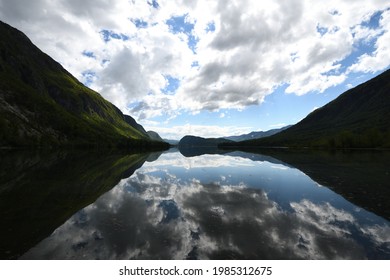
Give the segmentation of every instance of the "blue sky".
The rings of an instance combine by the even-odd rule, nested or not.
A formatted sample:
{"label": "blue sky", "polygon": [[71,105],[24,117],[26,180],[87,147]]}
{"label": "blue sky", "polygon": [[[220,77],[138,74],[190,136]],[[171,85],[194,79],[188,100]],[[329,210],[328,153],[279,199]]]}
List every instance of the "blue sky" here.
{"label": "blue sky", "polygon": [[188,134],[210,137],[228,136],[276,128],[296,123],[312,111],[324,105],[345,91],[373,77],[389,68],[390,54],[388,47],[390,40],[390,4],[386,1],[328,1],[314,5],[308,0],[227,1],[217,0],[202,1],[164,0],[129,1],[125,0],[88,0],[80,2],[75,0],[39,1],[0,0],[0,19],[25,32],[36,45],[55,59],[86,85],[97,91],[127,114],[131,115],[148,130],[157,131],[163,138],[178,139]]}

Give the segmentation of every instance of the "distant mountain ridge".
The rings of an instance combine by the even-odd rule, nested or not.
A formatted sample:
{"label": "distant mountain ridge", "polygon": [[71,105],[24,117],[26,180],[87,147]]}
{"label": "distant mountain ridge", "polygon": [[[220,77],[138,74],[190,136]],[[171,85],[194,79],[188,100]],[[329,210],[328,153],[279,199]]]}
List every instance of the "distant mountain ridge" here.
{"label": "distant mountain ridge", "polygon": [[173,146],[177,146],[179,144],[179,140],[167,139],[164,138],[163,140]]}
{"label": "distant mountain ridge", "polygon": [[343,93],[339,97],[320,108],[314,111],[301,121],[295,125],[279,133],[269,137],[253,140],[243,141],[238,143],[222,145],[223,146],[249,147],[262,146],[308,147],[343,148],[390,148],[390,71],[389,69],[376,77],[358,86]]}
{"label": "distant mountain ridge", "polygon": [[[291,125],[277,129],[273,129],[266,131],[254,131],[249,133],[236,136],[230,136],[214,138],[205,138],[197,136],[190,135],[184,136],[179,142],[178,140],[178,145],[195,146],[215,146],[221,143],[230,142],[235,142],[254,139],[257,139],[273,135],[291,127]],[[172,141],[174,140],[169,140]]]}
{"label": "distant mountain ridge", "polygon": [[238,136],[234,136],[222,137],[222,138],[234,141],[236,142],[241,141],[257,139],[266,137],[271,136],[278,133],[291,127],[293,125],[289,125],[281,128],[268,130],[269,131],[254,131],[247,134],[243,134]]}
{"label": "distant mountain ridge", "polygon": [[180,151],[183,155],[188,157],[200,155],[205,154],[222,154],[227,153],[219,148],[220,145],[234,145],[238,139],[251,139],[265,137],[268,135],[273,135],[288,128],[289,126],[278,129],[275,129],[267,131],[252,132],[248,134],[238,135],[240,136],[234,136],[215,138],[205,138],[197,136],[189,135],[185,136],[176,144],[171,141],[170,145],[177,145]]}
{"label": "distant mountain ridge", "polygon": [[36,47],[22,32],[0,21],[0,146],[102,146],[143,147],[160,144],[150,138],[144,128],[135,121],[132,117],[124,115],[120,110],[96,92],[86,87],[55,61]]}

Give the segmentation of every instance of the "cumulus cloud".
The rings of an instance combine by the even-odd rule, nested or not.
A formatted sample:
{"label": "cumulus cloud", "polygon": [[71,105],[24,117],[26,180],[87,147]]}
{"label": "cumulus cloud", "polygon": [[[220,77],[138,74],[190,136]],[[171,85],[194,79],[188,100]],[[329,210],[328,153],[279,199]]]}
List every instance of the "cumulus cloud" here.
{"label": "cumulus cloud", "polygon": [[[379,22],[380,26],[376,32],[383,32],[379,37],[378,35],[375,45],[375,51],[372,53],[366,53],[360,56],[357,62],[351,66],[349,70],[355,72],[375,72],[384,69],[389,66],[390,62],[390,52],[388,44],[390,40],[390,10],[386,10],[386,11],[382,13],[381,18]],[[364,40],[368,37],[368,40],[372,38],[370,34],[366,37],[362,39]]]}
{"label": "cumulus cloud", "polygon": [[117,53],[112,57],[110,62],[99,74],[99,79],[96,86],[100,87],[100,91],[105,93],[105,96],[110,100],[116,100],[116,104],[122,108],[126,108],[129,101],[126,97],[127,96],[126,92],[129,91],[133,98],[138,98],[143,96],[149,90],[147,78],[142,75],[142,71],[141,56],[130,49],[126,48]]}
{"label": "cumulus cloud", "polygon": [[[323,92],[329,88],[343,83],[351,72],[375,72],[387,68],[390,63],[388,47],[389,37],[389,5],[387,1],[328,1],[314,5],[309,1],[258,1],[254,0],[230,1],[215,0],[211,1],[161,0],[152,2],[144,1],[91,1],[40,0],[34,1],[0,0],[0,18],[25,32],[38,46],[62,64],[72,73],[126,112],[132,112],[130,103],[148,104],[134,113],[136,118],[151,118],[164,114],[160,111],[171,111],[167,118],[175,117],[181,111],[219,110],[225,108],[242,109],[249,105],[259,104],[280,85],[287,85],[286,92],[301,95],[311,92]],[[169,84],[167,80],[168,75],[181,83],[168,98],[164,90]],[[359,43],[373,46],[346,65],[345,61],[353,56]],[[183,17],[188,30],[172,28],[172,19]],[[379,13],[379,25],[374,27],[367,25],[371,18]],[[107,39],[104,34],[111,34]]]}
{"label": "cumulus cloud", "polygon": [[254,129],[250,127],[223,126],[211,125],[196,125],[187,124],[183,125],[178,125],[170,127],[160,127],[152,125],[148,127],[152,130],[159,131],[159,133],[168,139],[180,139],[187,135],[194,135],[206,138],[225,137],[235,135],[241,135],[249,132]]}

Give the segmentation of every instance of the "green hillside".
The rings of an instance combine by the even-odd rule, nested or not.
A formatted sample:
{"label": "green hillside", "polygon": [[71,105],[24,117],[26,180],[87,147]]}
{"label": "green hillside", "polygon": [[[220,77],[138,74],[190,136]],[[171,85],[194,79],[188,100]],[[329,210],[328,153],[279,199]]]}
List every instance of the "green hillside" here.
{"label": "green hillside", "polygon": [[132,118],[124,115],[121,111],[96,92],[86,87],[68,72],[63,67],[37,48],[23,33],[0,21],[0,147],[5,146],[110,146],[133,147],[155,145],[148,136]]}
{"label": "green hillside", "polygon": [[272,146],[295,147],[314,147],[337,148],[390,148],[390,70],[388,70],[369,81],[347,91],[331,102],[321,108],[317,109],[297,124],[275,135],[260,139],[249,141],[245,141],[229,145],[240,146]]}

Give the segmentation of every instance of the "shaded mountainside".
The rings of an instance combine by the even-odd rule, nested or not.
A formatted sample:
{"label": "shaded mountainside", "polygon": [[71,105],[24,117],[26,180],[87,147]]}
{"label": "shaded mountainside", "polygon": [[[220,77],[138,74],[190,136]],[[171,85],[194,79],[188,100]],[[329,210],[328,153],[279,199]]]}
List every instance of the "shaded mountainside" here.
{"label": "shaded mountainside", "polygon": [[321,108],[317,109],[297,124],[273,136],[251,141],[245,141],[232,145],[237,146],[263,146],[312,147],[343,148],[365,148],[390,147],[390,70],[388,70],[372,79],[342,94],[334,100]]}
{"label": "shaded mountainside", "polygon": [[124,121],[131,126],[140,132],[145,136],[147,136],[148,135],[146,131],[142,125],[138,124],[134,118],[128,115],[124,115]]}
{"label": "shaded mountainside", "polygon": [[122,146],[126,147],[147,146],[154,145],[145,130],[130,116],[126,116],[116,107],[96,92],[86,87],[75,78],[58,63],[41,51],[20,31],[0,21],[0,146],[66,146]]}
{"label": "shaded mountainside", "polygon": [[161,142],[165,142],[157,132],[153,131],[148,131],[147,134],[149,137],[151,139],[155,141]]}

